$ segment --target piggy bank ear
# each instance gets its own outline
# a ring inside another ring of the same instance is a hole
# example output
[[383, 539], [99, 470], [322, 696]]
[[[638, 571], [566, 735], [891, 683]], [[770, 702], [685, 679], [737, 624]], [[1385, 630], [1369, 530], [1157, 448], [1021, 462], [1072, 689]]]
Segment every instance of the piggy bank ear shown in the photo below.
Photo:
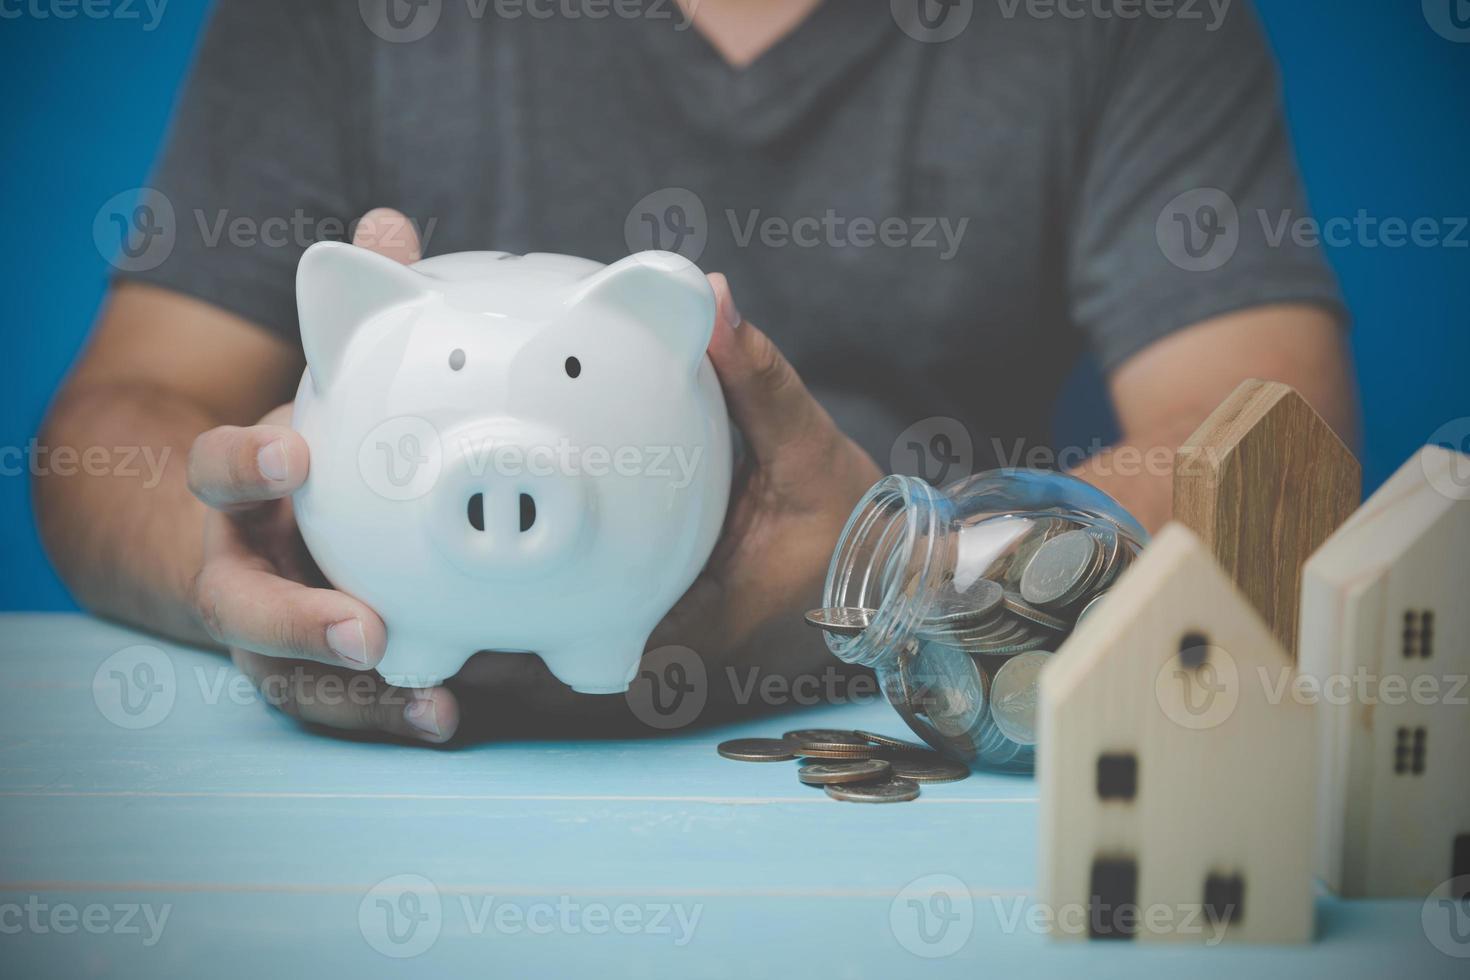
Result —
[[569, 300], [570, 307], [594, 305], [621, 310], [641, 322], [693, 369], [698, 364], [708, 345], [712, 333], [716, 306], [713, 292], [706, 278], [695, 265], [678, 254], [660, 251], [644, 251], [630, 256], [602, 269], [588, 278]]
[[302, 346], [315, 387], [326, 391], [339, 371], [346, 347], [354, 333], [377, 313], [426, 298], [433, 289], [426, 277], [393, 260], [366, 249], [339, 242], [317, 242], [308, 248], [297, 265], [296, 290]]

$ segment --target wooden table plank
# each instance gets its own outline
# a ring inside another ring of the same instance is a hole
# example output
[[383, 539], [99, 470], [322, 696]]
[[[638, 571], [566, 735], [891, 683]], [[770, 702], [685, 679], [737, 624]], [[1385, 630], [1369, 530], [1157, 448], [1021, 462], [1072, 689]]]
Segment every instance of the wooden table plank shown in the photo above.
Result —
[[[1319, 902], [1321, 941], [1305, 948], [1133, 949], [1117, 944], [1055, 945], [1034, 928], [1036, 786], [1031, 779], [991, 775], [926, 788], [916, 803], [881, 807], [839, 804], [795, 781], [792, 763], [742, 764], [715, 756], [717, 741], [811, 725], [900, 729], [885, 704], [835, 706], [647, 739], [570, 742], [482, 742], [444, 751], [314, 735], [250, 702], [210, 696], [222, 660], [77, 616], [0, 616], [0, 661], [12, 681], [12, 707], [0, 715], [0, 952], [17, 975], [210, 976], [419, 974], [767, 976], [1054, 975], [1084, 971], [1090, 976], [1451, 976], [1460, 965], [1427, 942], [1417, 902]], [[158, 646], [176, 672], [174, 708], [153, 727], [129, 731], [111, 723], [93, 695], [92, 676], [111, 653], [138, 642]], [[930, 960], [911, 886], [928, 878], [957, 885], [959, 906], [930, 906], [929, 933], [957, 946], [952, 956]], [[422, 881], [438, 910], [406, 944], [393, 944], [387, 925]], [[427, 938], [428, 949], [406, 963], [389, 956]], [[128, 907], [134, 931], [118, 928]], [[79, 926], [91, 914], [97, 935]], [[958, 907], [970, 917], [945, 920]]]

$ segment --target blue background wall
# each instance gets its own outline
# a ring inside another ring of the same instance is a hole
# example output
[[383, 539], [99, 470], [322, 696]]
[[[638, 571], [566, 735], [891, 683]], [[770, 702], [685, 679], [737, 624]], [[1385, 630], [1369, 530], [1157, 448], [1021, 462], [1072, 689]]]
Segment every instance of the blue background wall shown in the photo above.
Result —
[[[0, 139], [7, 232], [0, 234], [0, 371], [0, 447], [24, 446], [38, 426], [48, 398], [79, 347], [103, 297], [107, 266], [92, 240], [92, 222], [100, 206], [114, 194], [143, 184], [208, 5], [202, 0], [171, 0], [155, 26], [141, 1], [138, 20], [0, 18], [0, 90], [7, 93]], [[1470, 216], [1470, 102], [1470, 43], [1454, 43], [1432, 30], [1417, 0], [1257, 0], [1283, 65], [1288, 110], [1314, 212], [1319, 218], [1352, 217], [1361, 209], [1378, 218], [1446, 218]], [[1470, 416], [1470, 248], [1371, 247], [1358, 243], [1328, 250], [1356, 319], [1354, 342], [1364, 406], [1364, 465], [1369, 490], [1445, 423]], [[70, 609], [71, 602], [44, 559], [33, 528], [26, 475], [0, 475], [0, 609]], [[1064, 404], [1060, 424], [1068, 444], [1083, 444], [1076, 422], [1099, 403], [1096, 379], [1082, 376]], [[1470, 16], [1467, 0], [1424, 0], [1426, 9], [1456, 3]], [[6, 2], [4, 11], [31, 9]]]

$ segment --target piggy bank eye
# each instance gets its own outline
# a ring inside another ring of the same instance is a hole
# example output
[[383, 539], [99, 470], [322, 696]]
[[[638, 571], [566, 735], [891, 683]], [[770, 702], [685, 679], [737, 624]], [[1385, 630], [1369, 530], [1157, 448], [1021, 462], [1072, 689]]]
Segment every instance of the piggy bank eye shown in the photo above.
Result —
[[451, 370], [458, 371], [462, 369], [466, 360], [465, 352], [461, 349], [455, 349], [450, 353], [449, 360], [449, 365]]
[[579, 360], [574, 356], [570, 356], [565, 360], [564, 367], [567, 375], [571, 378], [575, 379], [581, 374], [581, 365]]

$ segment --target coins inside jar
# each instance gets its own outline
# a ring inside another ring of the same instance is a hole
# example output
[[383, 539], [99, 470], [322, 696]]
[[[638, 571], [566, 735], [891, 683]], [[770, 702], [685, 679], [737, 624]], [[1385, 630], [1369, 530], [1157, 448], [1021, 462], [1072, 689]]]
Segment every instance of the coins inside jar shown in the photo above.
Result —
[[1040, 672], [1051, 655], [1046, 653], [1034, 651], [1012, 658], [997, 670], [992, 685], [991, 713], [997, 727], [1004, 736], [1013, 742], [1023, 745], [1036, 745], [1036, 725], [1039, 702]]
[[[1001, 768], [1028, 769], [1034, 757], [1040, 666], [1060, 647], [1137, 555], [1136, 542], [1105, 521], [1055, 513], [1006, 515], [958, 530], [953, 572], [905, 632], [894, 631], [901, 650], [876, 661], [883, 692], [910, 728], [930, 745], [956, 760]], [[862, 619], [848, 611], [827, 610], [808, 615], [809, 621], [856, 623]], [[878, 611], [868, 610], [870, 623]]]

